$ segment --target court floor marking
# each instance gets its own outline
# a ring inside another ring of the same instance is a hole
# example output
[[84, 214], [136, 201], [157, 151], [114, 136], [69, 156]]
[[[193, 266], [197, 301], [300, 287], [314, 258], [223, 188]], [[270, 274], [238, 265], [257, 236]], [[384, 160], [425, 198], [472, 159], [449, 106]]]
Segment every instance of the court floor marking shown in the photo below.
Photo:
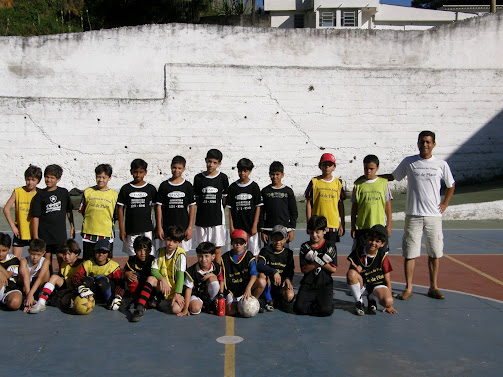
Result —
[[[224, 377], [235, 377], [235, 344], [225, 344], [224, 372]], [[229, 336], [234, 336], [234, 317], [230, 316], [226, 316], [226, 336], [231, 337]]]
[[445, 257], [450, 260], [484, 277], [500, 285], [503, 285], [503, 282], [495, 278], [488, 274], [484, 273], [484, 272], [477, 269], [456, 259], [449, 255], [445, 254], [444, 255]]

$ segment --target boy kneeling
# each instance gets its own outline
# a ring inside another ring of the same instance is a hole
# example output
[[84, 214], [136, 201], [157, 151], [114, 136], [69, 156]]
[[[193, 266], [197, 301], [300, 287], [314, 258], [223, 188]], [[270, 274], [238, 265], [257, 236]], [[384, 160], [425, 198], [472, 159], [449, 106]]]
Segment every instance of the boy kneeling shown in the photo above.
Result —
[[362, 297], [365, 293], [368, 297], [368, 306], [369, 314], [373, 314], [377, 311], [376, 298], [384, 308], [382, 311], [392, 314], [398, 313], [393, 307], [393, 299], [392, 295], [390, 274], [392, 268], [387, 257], [387, 253], [383, 247], [385, 245], [387, 233], [385, 228], [381, 225], [374, 225], [366, 235], [367, 244], [351, 253], [347, 258], [351, 263], [350, 267], [347, 273], [347, 283], [355, 301], [355, 314], [360, 316], [365, 314]]

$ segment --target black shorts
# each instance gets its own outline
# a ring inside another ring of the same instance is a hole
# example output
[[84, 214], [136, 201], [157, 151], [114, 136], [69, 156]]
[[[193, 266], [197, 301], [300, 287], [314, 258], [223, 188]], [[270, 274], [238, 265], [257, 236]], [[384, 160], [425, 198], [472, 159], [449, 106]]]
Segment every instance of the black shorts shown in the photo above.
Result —
[[336, 243], [340, 242], [340, 238], [337, 230], [333, 230], [335, 231], [327, 231], [325, 234], [324, 239], [327, 240], [332, 241], [335, 243]]
[[25, 247], [29, 246], [30, 242], [30, 240], [23, 240], [15, 236], [14, 235], [12, 246], [15, 247]]

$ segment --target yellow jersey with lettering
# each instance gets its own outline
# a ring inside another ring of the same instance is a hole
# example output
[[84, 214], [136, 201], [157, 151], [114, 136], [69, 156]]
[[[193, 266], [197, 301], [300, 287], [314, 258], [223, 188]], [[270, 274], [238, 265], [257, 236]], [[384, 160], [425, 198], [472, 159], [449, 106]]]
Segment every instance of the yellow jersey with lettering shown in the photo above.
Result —
[[156, 257], [152, 265], [152, 269], [157, 269], [162, 276], [167, 279], [169, 284], [171, 288], [170, 294], [165, 296], [166, 299], [172, 299], [174, 296], [176, 283], [175, 278], [178, 271], [186, 272], [186, 253], [183, 248], [179, 247], [169, 256], [166, 255], [166, 247], [161, 247], [163, 248], [158, 249]]
[[99, 276], [107, 276], [112, 275], [115, 271], [119, 270], [120, 272], [120, 267], [118, 263], [110, 259], [103, 265], [99, 265], [92, 259], [83, 262], [82, 266], [83, 266], [85, 271], [85, 275], [95, 278]]
[[370, 183], [361, 178], [355, 182], [355, 197], [357, 205], [357, 218], [356, 227], [358, 230], [363, 229], [369, 229], [378, 224], [385, 226], [385, 217], [386, 195], [388, 182], [386, 179], [378, 177], [374, 182]]
[[342, 183], [339, 178], [335, 178], [330, 182], [323, 180], [320, 176], [312, 178], [312, 215], [323, 216], [327, 219], [327, 227], [336, 229], [340, 226], [338, 205], [342, 188]]
[[65, 262], [62, 263], [61, 268], [59, 273], [65, 282], [68, 289], [73, 289], [71, 279], [75, 273], [79, 270], [83, 262], [82, 259], [77, 259], [73, 266]]
[[114, 213], [118, 197], [118, 193], [111, 189], [104, 191], [99, 190], [95, 187], [89, 187], [84, 191], [82, 200], [79, 211], [83, 213], [84, 217], [82, 225], [82, 233], [113, 238], [113, 223]]
[[38, 191], [38, 187], [34, 192], [30, 193], [26, 192], [23, 187], [19, 187], [14, 190], [15, 194], [15, 209], [16, 225], [19, 231], [19, 238], [23, 240], [31, 240], [31, 232], [30, 227], [32, 219], [29, 213], [32, 199]]

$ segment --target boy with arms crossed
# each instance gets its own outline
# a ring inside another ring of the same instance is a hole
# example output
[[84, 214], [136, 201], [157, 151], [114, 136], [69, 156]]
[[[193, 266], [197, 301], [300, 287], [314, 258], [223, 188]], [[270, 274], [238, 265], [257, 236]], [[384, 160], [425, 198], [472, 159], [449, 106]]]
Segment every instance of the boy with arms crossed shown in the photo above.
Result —
[[9, 235], [4, 233], [0, 233], [0, 303], [6, 306], [7, 310], [18, 310], [21, 306], [23, 300], [21, 291], [16, 283], [19, 267], [19, 260], [17, 257], [10, 253], [11, 247], [11, 239]]
[[295, 196], [292, 189], [281, 182], [284, 177], [284, 167], [282, 163], [278, 161], [274, 161], [270, 166], [269, 171], [269, 175], [271, 180], [271, 184], [262, 189], [261, 193], [263, 204], [261, 211], [261, 218], [262, 230], [261, 234], [264, 244], [268, 243], [271, 229], [277, 225], [281, 225], [289, 230], [287, 242], [293, 242], [298, 214]]
[[19, 268], [18, 285], [22, 288], [25, 295], [24, 312], [28, 312], [36, 302], [35, 298], [38, 298], [39, 288], [48, 281], [50, 276], [49, 265], [51, 262], [51, 258], [45, 258], [43, 254], [46, 254], [46, 245], [44, 241], [40, 239], [32, 239], [28, 250], [29, 256], [20, 260]]
[[[144, 179], [147, 174], [147, 169], [148, 165], [143, 159], [136, 159], [131, 162], [131, 167], [130, 171], [133, 177], [133, 181], [122, 186], [118, 196], [118, 219], [120, 231], [120, 238], [123, 242], [123, 252], [130, 256], [135, 256], [133, 245], [134, 239], [138, 236], [142, 235], [152, 239], [154, 238], [152, 233], [154, 228], [152, 216], [152, 208], [155, 202], [157, 194], [156, 188], [151, 184], [147, 183]], [[152, 248], [151, 254], [154, 254], [154, 249]]]
[[181, 156], [175, 156], [172, 160], [171, 167], [172, 177], [164, 182], [159, 186], [157, 203], [156, 208], [156, 219], [158, 236], [160, 240], [164, 240], [164, 231], [171, 225], [178, 225], [185, 229], [185, 237], [181, 245], [182, 248], [187, 251], [191, 249], [192, 243], [192, 227], [194, 222], [195, 212], [195, 207], [194, 192], [192, 184], [181, 176], [185, 170], [186, 160]]
[[46, 302], [56, 289], [56, 292], [58, 300], [61, 304], [62, 308], [66, 309], [71, 307], [73, 300], [76, 296], [76, 291], [73, 287], [71, 281], [72, 277], [80, 268], [83, 260], [78, 257], [81, 251], [79, 246], [73, 239], [69, 239], [62, 244], [57, 254], [61, 254], [64, 261], [58, 274], [56, 275], [52, 275], [47, 283], [43, 287], [42, 291], [36, 304], [29, 309], [28, 313], [35, 314], [45, 310], [46, 308]]
[[260, 248], [260, 240], [258, 230], [258, 223], [260, 215], [260, 208], [262, 204], [259, 185], [248, 177], [254, 166], [251, 160], [243, 158], [238, 161], [237, 165], [239, 177], [239, 180], [234, 182], [229, 186], [227, 198], [227, 205], [230, 209], [229, 214], [229, 230], [231, 234], [236, 229], [245, 230], [248, 234], [248, 250], [252, 252], [254, 256], [258, 255]]
[[[42, 173], [40, 168], [36, 166], [30, 165], [24, 174], [26, 185], [15, 189], [4, 207], [3, 212], [14, 234], [13, 247], [13, 254], [18, 258], [20, 258], [24, 247], [29, 245], [31, 238], [31, 225], [32, 219], [30, 215], [30, 208], [33, 197], [38, 192], [38, 188], [36, 187], [42, 178]], [[11, 214], [11, 208], [13, 204], [15, 207], [15, 223], [13, 220]]]
[[313, 215], [308, 221], [307, 228], [310, 237], [310, 241], [303, 243], [300, 248], [299, 257], [301, 270], [304, 275], [300, 283], [300, 287], [294, 305], [294, 311], [298, 314], [302, 315], [327, 316], [332, 315], [334, 309], [333, 302], [333, 285], [332, 274], [336, 272], [337, 268], [337, 251], [334, 242], [324, 238], [327, 227], [327, 221], [325, 217]]
[[214, 263], [215, 255], [215, 245], [209, 242], [203, 242], [196, 248], [197, 258], [197, 262], [186, 270], [185, 275], [184, 288], [185, 286], [184, 296], [185, 304], [183, 310], [178, 316], [185, 316], [190, 314], [197, 315], [203, 310], [207, 312], [213, 312], [215, 309], [215, 300], [224, 283], [218, 280], [220, 273], [220, 265]]
[[165, 238], [165, 246], [157, 250], [156, 254], [151, 267], [151, 276], [147, 280], [141, 292], [136, 309], [133, 314], [131, 321], [136, 322], [142, 319], [146, 305], [152, 294], [159, 294], [162, 298], [160, 302], [157, 306], [158, 310], [166, 313], [177, 314], [183, 310], [185, 303], [182, 295], [186, 266], [186, 253], [180, 246], [185, 236], [184, 229], [176, 225], [171, 225], [166, 229]]
[[355, 314], [361, 316], [365, 314], [362, 296], [367, 294], [368, 298], [368, 310], [369, 314], [375, 314], [377, 309], [376, 298], [383, 307], [383, 311], [392, 314], [398, 313], [393, 307], [393, 302], [390, 273], [392, 268], [387, 257], [387, 252], [383, 246], [385, 245], [387, 236], [387, 230], [381, 225], [376, 225], [366, 232], [367, 244], [362, 246], [351, 252], [348, 258], [351, 264], [346, 276], [349, 289], [355, 301]]
[[304, 194], [306, 201], [306, 219], [308, 222], [312, 215], [322, 216], [326, 218], [328, 227], [325, 233], [325, 238], [334, 242], [339, 242], [345, 231], [345, 215], [343, 201], [345, 198], [345, 194], [342, 188], [342, 182], [339, 178], [335, 178], [332, 174], [336, 167], [336, 161], [334, 156], [329, 153], [325, 153], [320, 157], [319, 167], [322, 172], [320, 176], [314, 177], [310, 182]]
[[368, 155], [363, 159], [364, 171], [364, 176], [356, 180], [352, 195], [351, 222], [351, 236], [354, 240], [353, 250], [358, 249], [366, 243], [366, 233], [375, 225], [379, 224], [387, 228], [386, 246], [387, 248], [387, 237], [391, 236], [391, 227], [392, 217], [391, 202], [392, 196], [388, 186], [388, 181], [384, 178], [378, 177], [377, 172], [379, 168], [379, 159], [374, 155]]
[[[46, 246], [46, 258], [51, 260], [51, 254], [56, 254], [59, 247], [67, 238], [66, 227], [66, 217], [70, 224], [70, 238], [75, 238], [75, 233], [71, 198], [67, 189], [56, 186], [61, 179], [63, 169], [58, 165], [53, 164], [46, 167], [44, 171], [44, 177], [46, 188], [39, 191], [34, 197], [32, 201], [30, 213], [32, 217], [31, 230], [31, 235], [33, 239], [44, 239]], [[58, 263], [61, 267], [62, 259], [58, 256]], [[52, 264], [49, 269], [52, 271]]]
[[258, 299], [264, 290], [264, 281], [257, 280], [257, 271], [255, 257], [246, 248], [248, 235], [244, 230], [236, 229], [231, 233], [231, 240], [232, 250], [225, 253], [222, 257], [222, 275], [224, 283], [221, 288], [221, 293], [223, 293], [222, 289], [224, 289], [227, 296], [226, 301], [226, 313], [232, 316], [238, 313], [238, 301], [245, 300], [252, 295]]
[[225, 243], [225, 215], [224, 210], [226, 203], [227, 190], [229, 186], [228, 177], [223, 173], [217, 170], [221, 163], [223, 157], [221, 152], [216, 149], [210, 149], [207, 153], [205, 160], [206, 164], [206, 171], [196, 175], [194, 179], [194, 194], [197, 205], [197, 209], [195, 227], [196, 232], [195, 239], [197, 244], [204, 242], [212, 242], [216, 247], [216, 254], [215, 261], [220, 264], [221, 260], [221, 248]]
[[112, 166], [108, 164], [100, 164], [95, 169], [96, 181], [96, 185], [88, 188], [84, 192], [80, 204], [79, 211], [83, 217], [82, 230], [81, 234], [83, 241], [83, 256], [84, 260], [91, 259], [94, 255], [94, 247], [96, 242], [101, 239], [107, 239], [110, 243], [110, 257], [113, 257], [113, 247], [115, 210], [118, 196], [117, 192], [109, 188], [108, 185], [112, 175]]

